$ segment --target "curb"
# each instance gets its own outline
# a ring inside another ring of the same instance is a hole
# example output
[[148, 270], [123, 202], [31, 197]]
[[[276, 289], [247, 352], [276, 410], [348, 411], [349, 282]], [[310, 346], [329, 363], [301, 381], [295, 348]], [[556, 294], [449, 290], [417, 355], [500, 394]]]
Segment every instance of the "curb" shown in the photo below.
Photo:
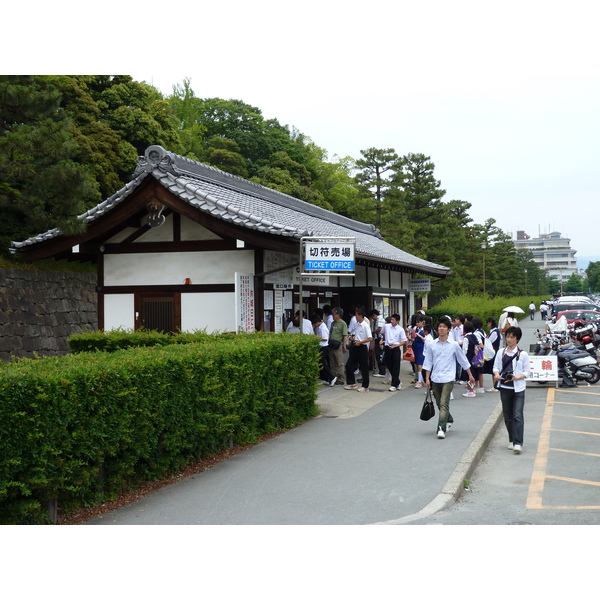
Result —
[[499, 401], [485, 423], [469, 446], [440, 492], [431, 502], [418, 512], [398, 519], [376, 523], [371, 525], [398, 525], [415, 521], [429, 516], [452, 505], [463, 493], [465, 479], [469, 479], [475, 470], [498, 428], [503, 421], [502, 405]]

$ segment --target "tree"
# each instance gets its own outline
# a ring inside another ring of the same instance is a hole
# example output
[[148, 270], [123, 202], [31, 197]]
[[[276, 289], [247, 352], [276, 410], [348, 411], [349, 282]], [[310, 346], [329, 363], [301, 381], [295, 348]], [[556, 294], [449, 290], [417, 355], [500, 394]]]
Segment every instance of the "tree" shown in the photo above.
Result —
[[586, 268], [586, 272], [588, 284], [589, 291], [594, 292], [600, 292], [600, 262], [590, 262]]
[[365, 210], [375, 212], [374, 223], [379, 230], [382, 226], [384, 209], [384, 202], [390, 189], [398, 184], [398, 177], [394, 178], [390, 177], [398, 172], [400, 168], [400, 159], [393, 149], [383, 149], [369, 148], [361, 151], [362, 158], [358, 159], [355, 166], [359, 171], [355, 176], [355, 180], [364, 198], [370, 200]]
[[60, 105], [61, 93], [47, 78], [31, 76], [0, 76], [0, 183], [0, 206], [4, 216], [0, 224], [0, 251], [7, 255], [10, 241], [23, 239], [52, 227], [59, 227], [64, 233], [82, 232], [84, 225], [75, 217], [82, 212], [87, 204], [98, 201], [100, 197], [99, 188], [89, 168], [76, 162], [77, 148], [74, 141], [76, 130], [73, 121]]
[[237, 176], [247, 178], [248, 174], [245, 164], [244, 158], [240, 153], [240, 149], [236, 142], [222, 137], [215, 137], [208, 141], [208, 146], [202, 156], [202, 161], [210, 165]]
[[563, 290], [565, 294], [573, 294], [582, 293], [584, 285], [583, 283], [583, 279], [580, 275], [576, 273], [572, 273], [568, 280], [563, 285]]

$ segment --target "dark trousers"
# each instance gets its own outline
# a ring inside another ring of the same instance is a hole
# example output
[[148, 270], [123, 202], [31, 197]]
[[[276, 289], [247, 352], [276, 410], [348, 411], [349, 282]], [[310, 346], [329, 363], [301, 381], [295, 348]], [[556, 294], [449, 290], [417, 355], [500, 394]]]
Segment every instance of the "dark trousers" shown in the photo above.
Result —
[[386, 346], [384, 355], [385, 363], [391, 374], [391, 386], [399, 388], [400, 382], [399, 378], [401, 361], [401, 347], [391, 348]]
[[331, 372], [329, 365], [329, 347], [320, 347], [320, 362], [321, 366], [320, 375], [321, 380], [326, 381], [330, 383], [334, 377]]
[[502, 404], [504, 419], [508, 434], [509, 442], [517, 445], [523, 445], [524, 427], [524, 419], [523, 415], [525, 395], [525, 391], [517, 392], [511, 389], [500, 387], [500, 397]]
[[377, 371], [380, 375], [385, 375], [385, 368], [386, 366], [384, 349], [380, 347], [379, 340], [382, 338], [377, 338], [375, 341], [374, 355], [376, 364], [374, 367], [374, 371]]
[[346, 364], [346, 382], [349, 386], [355, 384], [355, 378], [354, 371], [358, 368], [362, 376], [362, 387], [369, 388], [369, 350], [368, 345], [362, 344], [359, 347], [353, 345], [350, 349], [348, 360]]

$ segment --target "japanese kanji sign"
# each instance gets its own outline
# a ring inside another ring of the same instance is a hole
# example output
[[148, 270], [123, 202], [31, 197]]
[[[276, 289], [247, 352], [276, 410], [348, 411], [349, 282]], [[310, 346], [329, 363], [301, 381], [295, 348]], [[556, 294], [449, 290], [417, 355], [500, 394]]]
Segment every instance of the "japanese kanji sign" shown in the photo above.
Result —
[[530, 372], [527, 380], [538, 381], [558, 381], [558, 371], [557, 356], [533, 356], [529, 355], [530, 367]]
[[305, 242], [304, 247], [304, 274], [322, 273], [341, 274], [353, 275], [355, 268], [355, 243], [354, 238], [304, 238]]

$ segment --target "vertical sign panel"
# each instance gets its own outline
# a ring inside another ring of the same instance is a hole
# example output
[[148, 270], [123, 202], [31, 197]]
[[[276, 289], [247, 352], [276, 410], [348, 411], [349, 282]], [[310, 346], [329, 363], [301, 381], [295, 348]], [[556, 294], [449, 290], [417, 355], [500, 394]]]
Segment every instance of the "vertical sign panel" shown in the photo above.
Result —
[[236, 325], [237, 331], [242, 331], [250, 333], [255, 331], [255, 310], [254, 287], [254, 274], [250, 274], [235, 272], [235, 295]]

